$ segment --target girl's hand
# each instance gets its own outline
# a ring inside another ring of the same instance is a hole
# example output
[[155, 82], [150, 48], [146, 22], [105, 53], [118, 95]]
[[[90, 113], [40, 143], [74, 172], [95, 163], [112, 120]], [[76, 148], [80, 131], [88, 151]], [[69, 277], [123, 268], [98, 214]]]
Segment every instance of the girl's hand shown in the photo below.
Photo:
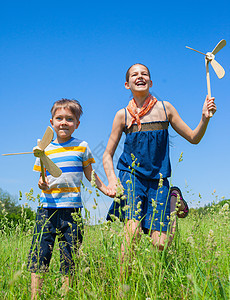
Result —
[[206, 118], [210, 118], [210, 114], [211, 112], [213, 116], [214, 115], [216, 111], [216, 106], [214, 102], [215, 98], [213, 97], [209, 99], [207, 95], [204, 103], [202, 112], [203, 114]]
[[43, 182], [42, 176], [40, 176], [38, 184], [38, 186], [41, 190], [45, 190], [49, 189], [49, 187], [47, 177], [45, 177], [45, 182]]

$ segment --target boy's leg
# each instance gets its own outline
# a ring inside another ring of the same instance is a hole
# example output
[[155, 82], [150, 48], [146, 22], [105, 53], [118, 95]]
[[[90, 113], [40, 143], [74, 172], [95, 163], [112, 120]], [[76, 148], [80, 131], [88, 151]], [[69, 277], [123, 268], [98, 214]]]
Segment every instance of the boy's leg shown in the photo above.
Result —
[[38, 295], [40, 297], [42, 285], [43, 284], [43, 280], [40, 276], [40, 275], [35, 273], [31, 273], [31, 300], [35, 300], [38, 299]]
[[63, 285], [62, 283], [63, 292], [66, 293], [71, 283], [71, 279], [73, 275], [75, 267], [75, 256], [77, 255], [79, 247], [82, 243], [83, 237], [83, 225], [81, 217], [81, 212], [79, 208], [75, 210], [70, 208], [68, 209], [62, 209], [62, 213], [60, 215], [60, 220], [62, 225], [60, 229], [60, 233], [58, 237], [60, 252], [60, 263], [61, 261], [60, 271], [63, 275]]
[[47, 272], [48, 268], [51, 257], [56, 235], [56, 230], [51, 223], [49, 213], [47, 209], [38, 209], [36, 219], [36, 223], [31, 247], [28, 259], [28, 271], [31, 271], [31, 299], [37, 299], [37, 296], [40, 295], [43, 280], [37, 272]]

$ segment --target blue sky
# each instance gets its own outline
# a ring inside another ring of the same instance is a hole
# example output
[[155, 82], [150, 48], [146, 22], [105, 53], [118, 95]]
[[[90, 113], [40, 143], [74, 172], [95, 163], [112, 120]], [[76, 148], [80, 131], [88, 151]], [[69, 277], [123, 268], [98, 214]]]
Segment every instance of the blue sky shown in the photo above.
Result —
[[[171, 155], [173, 170], [172, 183], [180, 187], [189, 201], [194, 205], [200, 200], [202, 205], [222, 197], [230, 198], [230, 192], [228, 187], [229, 155], [230, 140], [229, 135], [229, 67], [230, 63], [229, 46], [230, 38], [229, 3], [225, 1], [163, 1], [118, 1], [114, 2], [99, 1], [9, 1], [1, 3], [0, 20], [0, 81], [1, 121], [3, 126], [1, 134], [1, 153], [29, 151], [36, 145], [37, 138], [41, 138], [49, 123], [51, 106], [53, 102], [64, 97], [77, 99], [81, 102], [84, 112], [79, 129], [75, 132], [75, 136], [88, 142], [97, 162], [94, 169], [105, 179], [101, 158], [109, 136], [114, 116], [117, 110], [126, 106], [130, 98], [130, 94], [124, 87], [125, 72], [133, 63], [140, 62], [146, 64], [150, 69], [153, 82], [152, 93], [162, 100], [168, 100], [174, 105], [183, 119], [190, 127], [195, 128], [201, 118], [201, 111], [206, 92], [206, 84], [204, 60], [203, 56], [185, 48], [186, 44], [205, 53], [212, 50], [221, 39], [226, 39], [228, 45], [216, 55], [217, 61], [226, 69], [226, 75], [220, 81], [210, 67], [212, 96], [215, 96], [218, 111], [211, 120], [205, 136], [199, 145], [191, 145], [171, 130]], [[24, 193], [33, 188], [35, 194], [39, 193], [37, 186], [38, 174], [32, 171], [34, 160], [33, 155], [0, 157], [0, 188], [16, 196], [20, 190]], [[100, 215], [104, 216], [106, 211], [112, 200], [104, 196], [99, 199]], [[90, 210], [93, 200], [86, 197], [86, 204]], [[116, 160], [122, 150], [121, 143], [115, 156]], [[181, 152], [183, 152], [183, 162], [177, 163]]]

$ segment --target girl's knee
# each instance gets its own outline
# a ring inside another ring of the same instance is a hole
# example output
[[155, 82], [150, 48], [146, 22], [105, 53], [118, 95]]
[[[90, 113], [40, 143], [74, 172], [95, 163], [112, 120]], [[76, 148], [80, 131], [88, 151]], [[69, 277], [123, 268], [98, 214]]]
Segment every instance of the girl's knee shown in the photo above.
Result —
[[167, 233], [162, 232], [154, 231], [151, 236], [152, 240], [152, 242], [153, 246], [157, 248], [158, 250], [162, 251], [167, 247], [169, 242], [169, 238], [167, 234]]

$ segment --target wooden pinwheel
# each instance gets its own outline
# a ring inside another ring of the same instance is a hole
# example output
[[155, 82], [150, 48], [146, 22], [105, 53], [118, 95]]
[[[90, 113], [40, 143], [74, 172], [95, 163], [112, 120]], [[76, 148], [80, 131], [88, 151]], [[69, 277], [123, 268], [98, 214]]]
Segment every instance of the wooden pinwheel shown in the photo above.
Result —
[[[215, 60], [215, 55], [226, 45], [226, 41], [223, 39], [216, 45], [212, 52], [207, 52], [206, 54], [194, 49], [187, 46], [185, 47], [187, 48], [202, 54], [205, 55], [206, 76], [207, 84], [208, 97], [211, 98], [211, 92], [210, 79], [209, 68], [209, 64], [210, 62], [215, 72], [220, 79], [224, 77], [225, 73], [225, 71], [223, 67]], [[210, 117], [212, 117], [212, 111], [210, 114]]]
[[57, 177], [59, 177], [62, 173], [62, 172], [51, 159], [47, 156], [46, 155], [44, 149], [49, 145], [53, 138], [53, 132], [52, 128], [48, 126], [42, 139], [41, 140], [37, 140], [37, 144], [38, 145], [33, 148], [33, 152], [11, 153], [7, 154], [1, 154], [5, 156], [11, 155], [28, 154], [29, 154], [33, 153], [35, 157], [39, 157], [40, 159], [42, 178], [44, 182], [45, 180], [45, 175], [44, 166], [52, 176]]

